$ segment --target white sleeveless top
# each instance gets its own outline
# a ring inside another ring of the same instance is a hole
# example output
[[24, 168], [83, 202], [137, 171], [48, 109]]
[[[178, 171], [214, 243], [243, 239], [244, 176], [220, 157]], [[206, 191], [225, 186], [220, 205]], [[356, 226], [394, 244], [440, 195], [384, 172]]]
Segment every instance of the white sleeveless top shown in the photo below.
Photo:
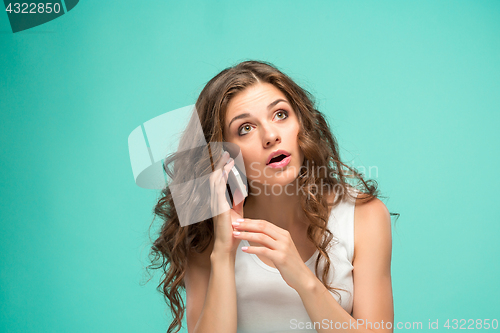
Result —
[[[236, 253], [235, 264], [235, 275], [237, 299], [237, 333], [257, 333], [316, 332], [316, 330], [298, 329], [306, 326], [311, 321], [299, 295], [296, 290], [288, 286], [277, 269], [267, 265], [260, 260], [257, 255], [246, 253], [241, 250], [241, 246], [250, 246], [246, 240], [242, 240]], [[328, 281], [332, 287], [344, 289], [348, 291], [336, 290], [341, 296], [341, 303], [336, 293], [330, 292], [340, 305], [350, 314], [353, 306], [353, 292], [352, 261], [354, 250], [354, 214], [355, 200], [347, 195], [345, 199], [332, 208], [329, 218], [328, 227], [334, 237], [331, 242], [328, 251], [331, 263]], [[318, 255], [317, 250], [312, 257], [304, 263], [315, 274], [315, 261]], [[323, 258], [320, 262], [319, 271], [320, 277], [324, 266]], [[354, 193], [360, 193], [356, 189]]]

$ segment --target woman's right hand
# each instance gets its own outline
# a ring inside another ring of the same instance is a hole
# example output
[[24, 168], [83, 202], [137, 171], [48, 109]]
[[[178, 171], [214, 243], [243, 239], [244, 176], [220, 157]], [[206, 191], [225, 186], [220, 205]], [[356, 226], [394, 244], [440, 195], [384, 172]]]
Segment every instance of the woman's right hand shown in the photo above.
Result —
[[[234, 237], [233, 232], [232, 222], [239, 218], [243, 218], [243, 200], [238, 205], [234, 205], [232, 210], [226, 198], [226, 186], [228, 174], [234, 165], [234, 160], [230, 158], [229, 153], [225, 152], [210, 177], [211, 201], [211, 210], [213, 214], [214, 233], [215, 237], [214, 250], [219, 252], [235, 254], [241, 240]], [[242, 195], [241, 193], [235, 193], [235, 196]]]

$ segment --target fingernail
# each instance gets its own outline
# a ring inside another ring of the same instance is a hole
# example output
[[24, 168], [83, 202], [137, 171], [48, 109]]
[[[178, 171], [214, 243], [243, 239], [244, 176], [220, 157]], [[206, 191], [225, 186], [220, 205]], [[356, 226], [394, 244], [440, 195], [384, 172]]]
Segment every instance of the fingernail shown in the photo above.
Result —
[[233, 231], [233, 234], [236, 235], [240, 235], [240, 232], [238, 231]]
[[245, 246], [245, 247], [240, 248], [244, 251], [245, 251], [249, 248]]
[[232, 225], [234, 226], [238, 226], [241, 224], [238, 222], [232, 222]]
[[240, 222], [244, 222], [244, 219], [238, 219], [235, 221]]

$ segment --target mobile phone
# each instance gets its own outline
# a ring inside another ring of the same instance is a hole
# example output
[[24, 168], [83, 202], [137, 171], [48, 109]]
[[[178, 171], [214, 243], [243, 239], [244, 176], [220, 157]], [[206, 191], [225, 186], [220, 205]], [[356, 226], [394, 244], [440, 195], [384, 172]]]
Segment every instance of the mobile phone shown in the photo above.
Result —
[[233, 207], [233, 202], [235, 206], [242, 201], [234, 202], [234, 194], [238, 189], [243, 195], [243, 201], [248, 195], [246, 184], [246, 176], [244, 180], [236, 165], [234, 165], [231, 170], [228, 174], [228, 180], [226, 186], [226, 197], [232, 209]]

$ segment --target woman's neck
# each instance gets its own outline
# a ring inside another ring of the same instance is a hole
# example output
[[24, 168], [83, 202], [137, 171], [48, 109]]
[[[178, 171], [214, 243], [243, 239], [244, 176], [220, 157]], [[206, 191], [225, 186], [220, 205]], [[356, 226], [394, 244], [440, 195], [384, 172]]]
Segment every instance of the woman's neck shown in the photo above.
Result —
[[302, 224], [306, 223], [306, 217], [301, 206], [300, 197], [302, 194], [298, 186], [298, 179], [292, 183], [286, 186], [279, 186], [275, 185], [274, 188], [268, 185], [256, 184], [252, 184], [252, 188], [244, 206], [244, 216], [253, 219], [262, 219], [270, 222], [285, 230], [290, 230], [303, 226]]

